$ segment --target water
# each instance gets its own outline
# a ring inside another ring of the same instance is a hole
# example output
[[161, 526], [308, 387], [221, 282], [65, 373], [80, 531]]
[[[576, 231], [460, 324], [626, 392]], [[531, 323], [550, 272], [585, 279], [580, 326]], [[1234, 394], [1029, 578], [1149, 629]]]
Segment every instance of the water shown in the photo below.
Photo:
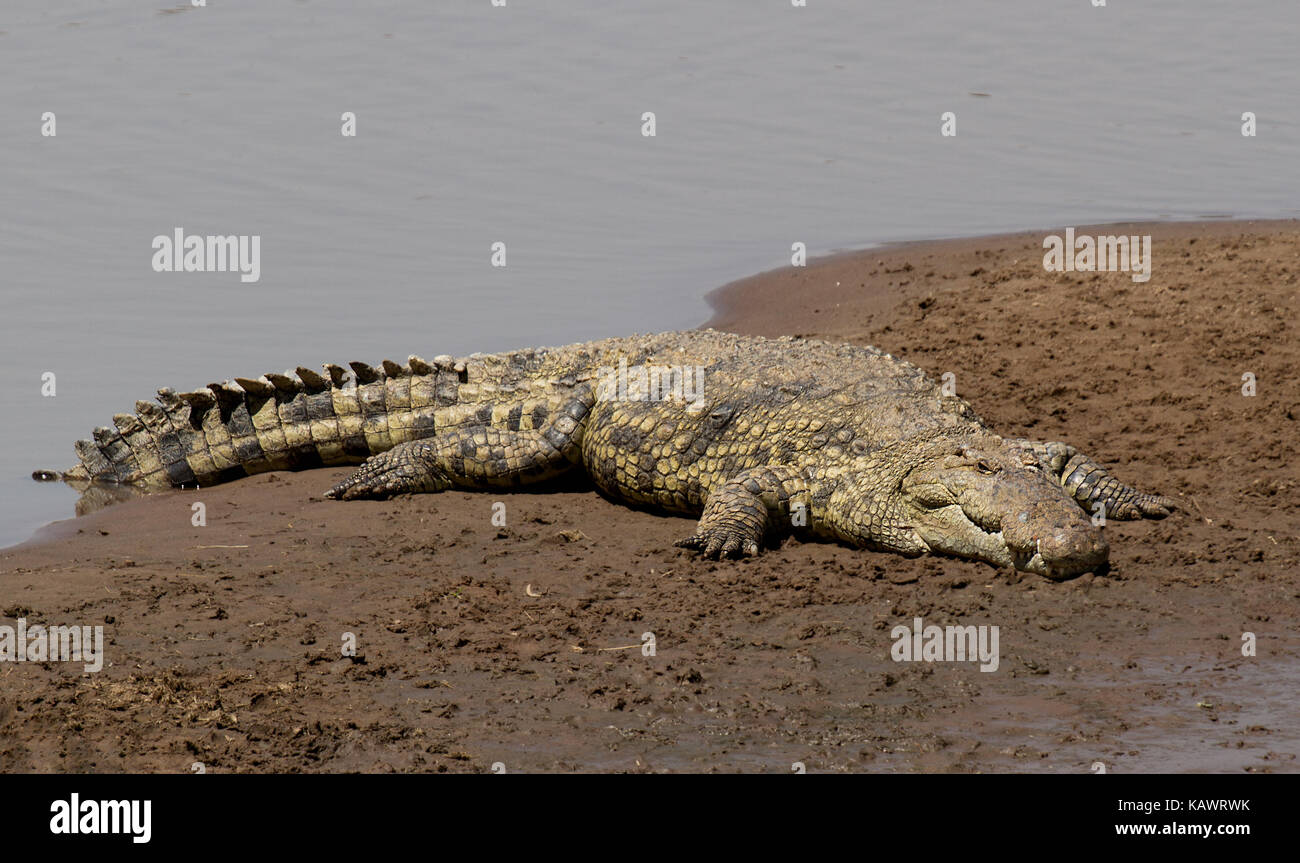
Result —
[[[73, 492], [30, 482], [32, 468], [70, 466], [73, 441], [163, 385], [182, 388], [299, 365], [492, 350], [696, 325], [709, 315], [702, 295], [726, 281], [786, 263], [795, 240], [814, 253], [881, 242], [1119, 220], [1296, 215], [1295, 166], [1300, 160], [1292, 4], [1282, 1], [1190, 4], [1169, 0], [1106, 6], [1026, 0], [921, 4], [812, 0], [806, 9], [778, 2], [509, 3], [214, 1], [206, 8], [145, 2], [6, 0], [0, 10], [0, 285], [0, 546], [24, 540], [41, 524], [73, 514]], [[153, 273], [151, 240], [178, 227], [197, 234], [260, 235], [262, 279], [243, 285], [236, 274]], [[957, 112], [957, 138], [939, 136], [942, 112]], [[1259, 137], [1241, 137], [1240, 115], [1258, 114]], [[507, 268], [490, 267], [490, 245], [507, 243]], [[340, 136], [342, 112], [357, 113], [357, 137]], [[56, 113], [57, 137], [38, 134], [45, 111]], [[644, 111], [656, 112], [657, 137], [640, 135]], [[55, 372], [56, 397], [41, 396], [42, 373]]]

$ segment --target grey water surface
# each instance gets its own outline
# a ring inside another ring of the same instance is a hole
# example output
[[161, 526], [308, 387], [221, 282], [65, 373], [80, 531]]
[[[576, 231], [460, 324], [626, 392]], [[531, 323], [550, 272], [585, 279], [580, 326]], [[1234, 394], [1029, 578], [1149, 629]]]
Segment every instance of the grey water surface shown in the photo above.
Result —
[[[653, 2], [342, 2], [338, 0], [212, 0], [203, 8], [178, 0], [4, 0], [0, 19], [0, 546], [22, 541], [43, 523], [73, 515], [74, 492], [30, 480], [34, 467], [68, 468], [74, 441], [164, 385], [180, 389], [300, 365], [493, 350], [697, 325], [708, 316], [704, 293], [730, 280], [787, 263], [796, 240], [815, 253], [892, 241], [1124, 220], [1296, 216], [1299, 149], [1295, 5], [1284, 0], [1092, 2], [1031, 0], [916, 2], [657, 0]], [[151, 266], [154, 236], [185, 233], [260, 236], [261, 279], [245, 284], [236, 273], [156, 273]], [[1258, 136], [1241, 136], [1244, 111], [1258, 115]], [[941, 114], [955, 112], [957, 136], [940, 135]], [[506, 243], [507, 267], [490, 265], [494, 242]], [[356, 136], [341, 135], [343, 112], [356, 113]], [[643, 113], [655, 112], [656, 136], [642, 136]], [[56, 396], [42, 396], [44, 373], [55, 373]], [[45, 113], [54, 113], [57, 135], [40, 134]]]

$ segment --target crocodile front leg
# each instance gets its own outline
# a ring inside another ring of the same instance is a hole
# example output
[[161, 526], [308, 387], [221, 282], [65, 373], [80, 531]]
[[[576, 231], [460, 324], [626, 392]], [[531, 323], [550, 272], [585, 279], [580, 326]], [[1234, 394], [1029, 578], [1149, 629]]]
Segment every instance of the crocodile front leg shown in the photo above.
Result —
[[344, 500], [391, 497], [398, 494], [442, 491], [452, 487], [475, 488], [514, 487], [552, 479], [573, 468], [580, 460], [581, 438], [593, 399], [590, 391], [584, 391], [569, 402], [548, 426], [535, 430], [510, 430], [480, 424], [453, 429], [429, 438], [407, 442], [368, 459], [354, 474], [325, 493], [326, 497]]
[[710, 558], [757, 554], [770, 524], [779, 519], [789, 523], [796, 507], [803, 506], [805, 520], [811, 504], [811, 495], [807, 479], [800, 471], [784, 466], [764, 466], [743, 471], [709, 493], [695, 534], [674, 544], [679, 547], [693, 549]]
[[1120, 482], [1093, 460], [1068, 444], [1057, 442], [1043, 442], [1018, 439], [1005, 441], [1011, 446], [1031, 455], [1043, 470], [1053, 475], [1084, 509], [1091, 513], [1100, 503], [1106, 517], [1118, 520], [1129, 520], [1145, 518], [1163, 518], [1179, 507], [1177, 501], [1165, 496], [1140, 492]]

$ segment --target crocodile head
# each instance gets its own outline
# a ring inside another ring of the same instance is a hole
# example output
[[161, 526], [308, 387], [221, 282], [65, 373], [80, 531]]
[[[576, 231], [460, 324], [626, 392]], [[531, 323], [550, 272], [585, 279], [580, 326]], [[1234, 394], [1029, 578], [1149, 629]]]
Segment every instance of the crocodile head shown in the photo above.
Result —
[[1059, 580], [1105, 567], [1109, 549], [1102, 533], [1069, 494], [1031, 458], [1003, 443], [996, 435], [980, 436], [956, 442], [939, 440], [926, 447], [927, 451], [901, 479], [901, 517], [933, 553], [978, 559]]

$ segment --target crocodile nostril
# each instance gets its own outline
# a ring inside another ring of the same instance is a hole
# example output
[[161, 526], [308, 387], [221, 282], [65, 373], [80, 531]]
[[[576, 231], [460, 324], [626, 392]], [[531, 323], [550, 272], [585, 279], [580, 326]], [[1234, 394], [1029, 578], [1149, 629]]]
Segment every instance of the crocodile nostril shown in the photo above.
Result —
[[1060, 564], [1062, 572], [1106, 561], [1108, 555], [1109, 547], [1099, 531], [1082, 530], [1076, 533], [1062, 532], [1052, 533], [1038, 541], [1038, 550], [1046, 562]]

